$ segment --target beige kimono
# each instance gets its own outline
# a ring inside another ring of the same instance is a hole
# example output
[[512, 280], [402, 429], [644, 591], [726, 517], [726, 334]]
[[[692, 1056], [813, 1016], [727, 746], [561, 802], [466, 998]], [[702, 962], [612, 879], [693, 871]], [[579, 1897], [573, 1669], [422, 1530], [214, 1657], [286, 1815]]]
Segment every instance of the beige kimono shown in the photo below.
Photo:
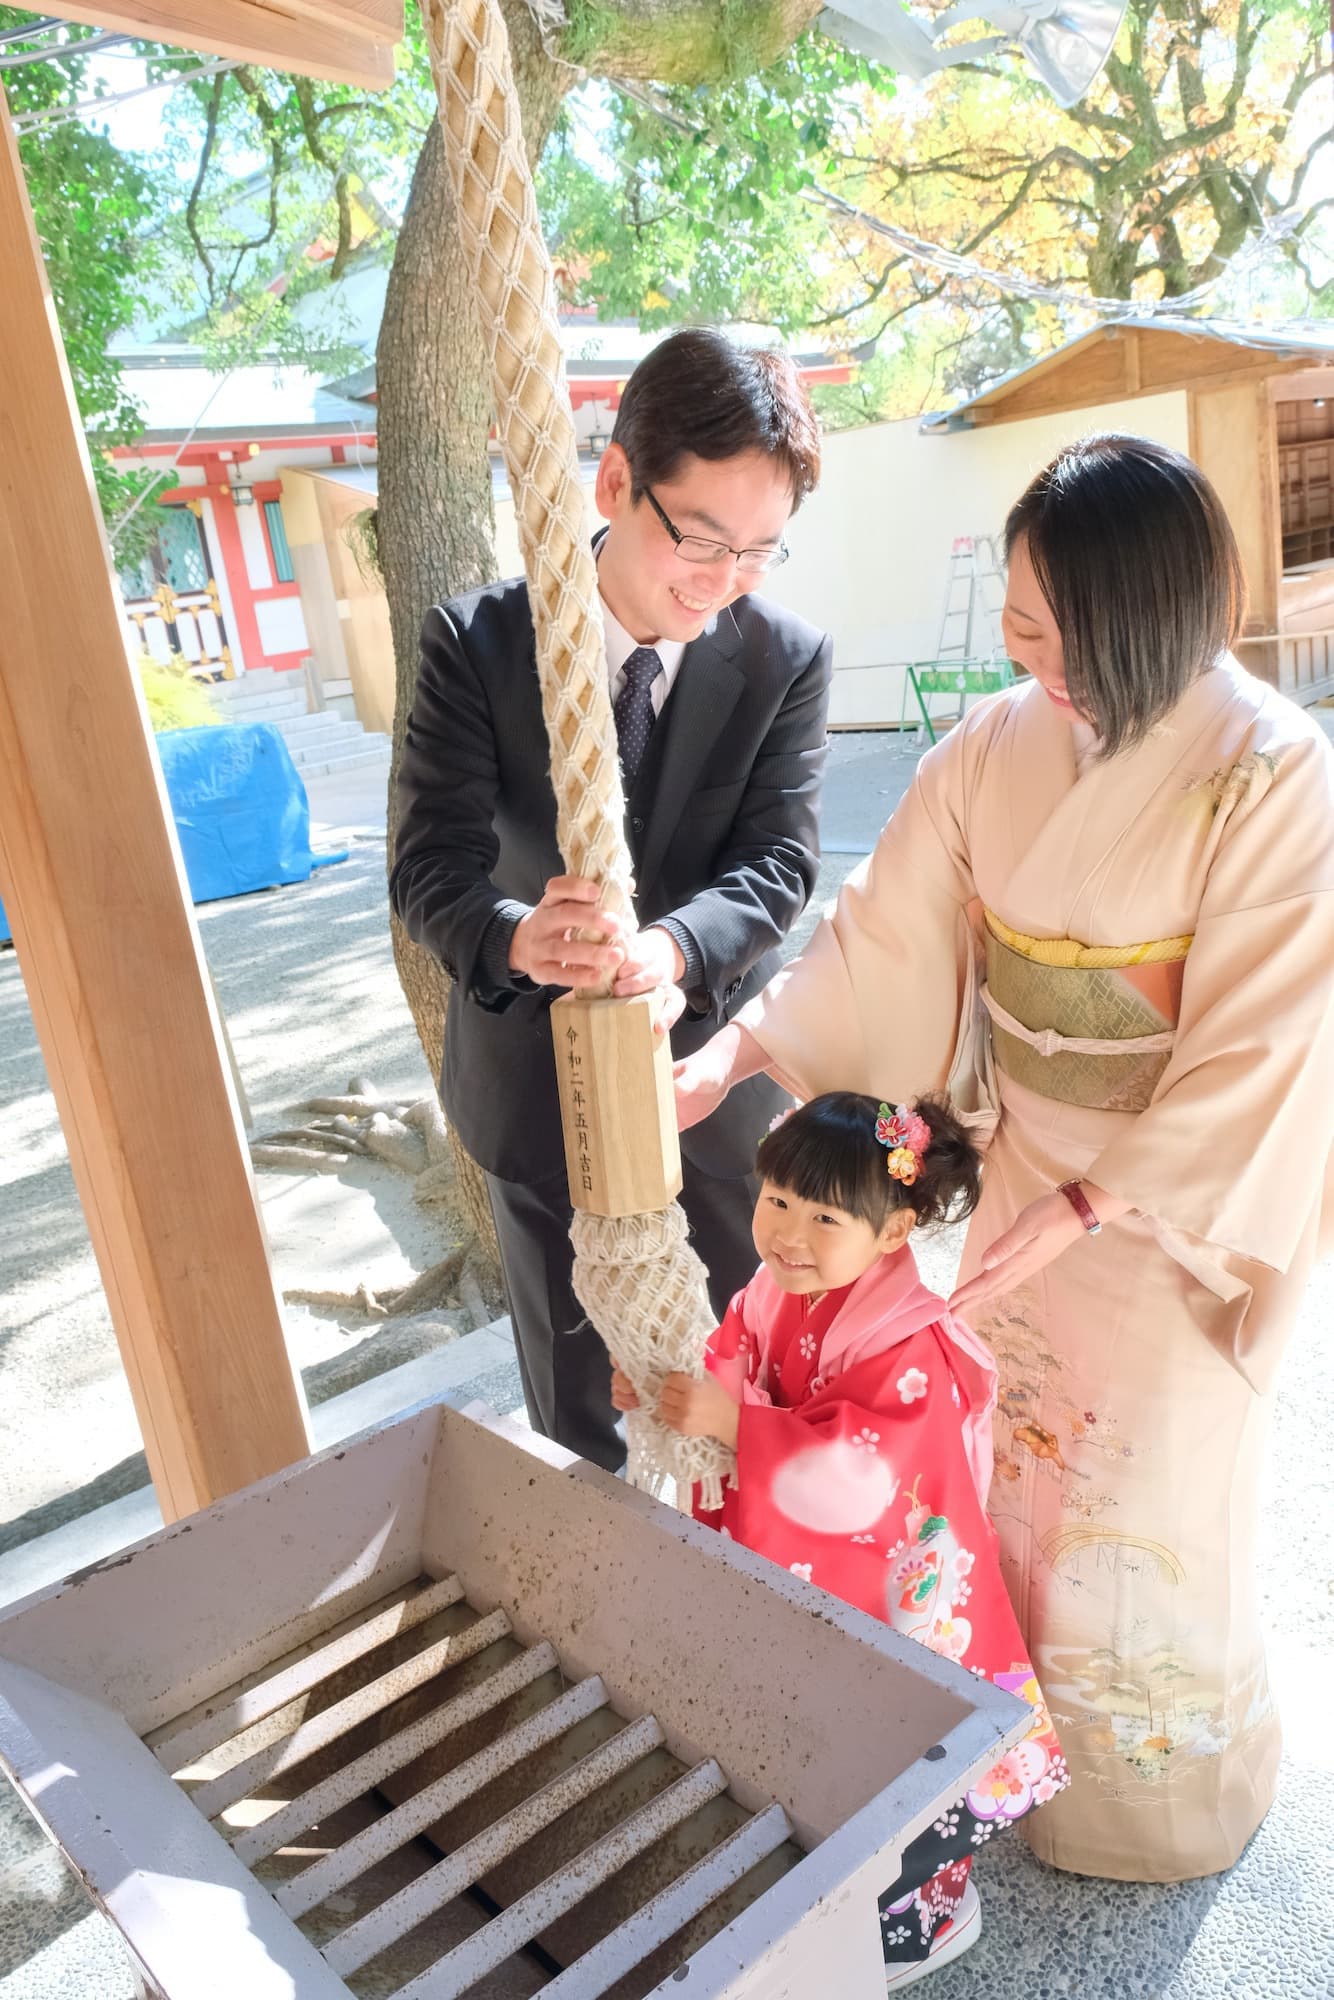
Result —
[[805, 952], [742, 1017], [800, 1096], [843, 1086], [895, 1100], [948, 1084], [984, 1128], [989, 1099], [1000, 1107], [962, 1276], [1029, 1201], [1078, 1175], [1133, 1203], [1135, 1213], [1067, 1251], [1033, 1280], [982, 1309], [977, 1328], [997, 1352], [1001, 1379], [992, 1506], [1012, 1597], [1076, 1781], [1030, 1823], [1034, 1849], [1054, 1865], [1095, 1875], [1165, 1881], [1211, 1873], [1233, 1863], [1272, 1799], [1280, 1746], [1255, 1611], [1255, 1492], [1268, 1389], [1315, 1252], [1324, 1178], [1334, 1142], [1334, 755], [1309, 717], [1228, 660], [1203, 677], [1144, 745], [1078, 770], [1071, 727], [1032, 682], [981, 705], [923, 760], [913, 787]]

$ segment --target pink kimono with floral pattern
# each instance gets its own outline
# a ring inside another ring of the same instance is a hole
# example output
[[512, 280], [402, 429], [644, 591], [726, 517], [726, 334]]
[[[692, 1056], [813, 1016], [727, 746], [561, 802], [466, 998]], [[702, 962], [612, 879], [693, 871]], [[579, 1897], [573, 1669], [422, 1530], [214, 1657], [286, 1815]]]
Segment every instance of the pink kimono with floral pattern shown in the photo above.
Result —
[[985, 1512], [992, 1467], [991, 1418], [997, 1376], [987, 1349], [920, 1280], [909, 1248], [878, 1261], [856, 1284], [827, 1294], [817, 1303], [782, 1292], [763, 1267], [733, 1302], [710, 1344], [708, 1367], [740, 1404], [736, 1481], [719, 1512], [696, 1507], [697, 1518], [1031, 1703], [1034, 1728], [955, 1807], [907, 1849], [903, 1876], [882, 1901], [886, 1955], [891, 1963], [923, 1955], [962, 1897], [969, 1860], [995, 1832], [1032, 1811], [1066, 1783], [1065, 1768], [1001, 1577], [995, 1533]]

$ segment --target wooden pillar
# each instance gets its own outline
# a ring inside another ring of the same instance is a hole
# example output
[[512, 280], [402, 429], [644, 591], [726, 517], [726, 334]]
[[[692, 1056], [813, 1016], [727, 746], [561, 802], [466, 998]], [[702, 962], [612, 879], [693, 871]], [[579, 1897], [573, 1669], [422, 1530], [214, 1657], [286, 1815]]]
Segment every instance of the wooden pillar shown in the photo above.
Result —
[[124, 637], [88, 461], [4, 96], [0, 90], [0, 655], [0, 885], [165, 1518], [173, 1519], [306, 1454], [306, 1427], [286, 1348], [263, 1232], [159, 765]]
[[1282, 686], [1277, 634], [1282, 556], [1276, 423], [1265, 377], [1190, 390], [1188, 403], [1190, 454], [1220, 495], [1236, 536], [1249, 590], [1245, 637], [1258, 637], [1264, 644], [1237, 647], [1239, 655], [1250, 670]]

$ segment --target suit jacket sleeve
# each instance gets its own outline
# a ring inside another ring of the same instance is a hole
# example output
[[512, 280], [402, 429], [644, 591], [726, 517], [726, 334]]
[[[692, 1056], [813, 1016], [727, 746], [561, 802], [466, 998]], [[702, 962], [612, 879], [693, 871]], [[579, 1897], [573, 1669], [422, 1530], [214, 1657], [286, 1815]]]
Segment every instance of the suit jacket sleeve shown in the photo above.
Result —
[[665, 916], [685, 928], [698, 945], [703, 985], [720, 1015], [745, 974], [765, 952], [779, 944], [803, 910], [814, 888], [819, 864], [819, 808], [827, 745], [826, 725], [832, 662], [832, 639], [826, 634], [812, 658], [792, 683], [750, 772], [746, 788], [711, 883]]
[[394, 862], [389, 885], [391, 903], [413, 940], [437, 956], [451, 978], [483, 1006], [499, 1012], [531, 983], [522, 979], [500, 988], [483, 950], [483, 941], [495, 918], [521, 916], [526, 908], [498, 892], [490, 878], [498, 856], [494, 819], [499, 782], [494, 721], [481, 682], [446, 608], [433, 607], [424, 624], [421, 662], [397, 783], [398, 816]]

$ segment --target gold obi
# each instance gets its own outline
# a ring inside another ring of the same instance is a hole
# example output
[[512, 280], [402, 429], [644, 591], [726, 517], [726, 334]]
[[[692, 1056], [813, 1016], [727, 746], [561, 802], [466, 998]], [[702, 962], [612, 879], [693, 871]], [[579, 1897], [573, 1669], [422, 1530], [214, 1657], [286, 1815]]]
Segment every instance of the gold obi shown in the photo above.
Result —
[[1169, 1061], [1178, 1014], [1184, 961], [1192, 940], [1189, 936], [1126, 947], [1088, 947], [1068, 939], [1045, 940], [1023, 936], [986, 911], [987, 982], [982, 997], [991, 1018], [992, 1047], [998, 1067], [1018, 1083], [1044, 1097], [1082, 1107], [1139, 1112], [1147, 1106]]

